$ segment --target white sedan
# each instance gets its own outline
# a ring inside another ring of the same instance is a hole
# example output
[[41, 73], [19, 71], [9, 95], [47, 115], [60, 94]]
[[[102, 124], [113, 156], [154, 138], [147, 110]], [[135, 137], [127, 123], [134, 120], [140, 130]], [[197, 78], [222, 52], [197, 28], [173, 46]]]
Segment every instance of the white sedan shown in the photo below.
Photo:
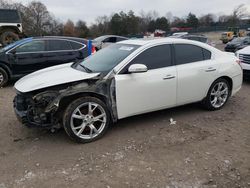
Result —
[[242, 81], [242, 70], [239, 64], [239, 60], [232, 54], [220, 51], [206, 44], [190, 40], [167, 38], [162, 39], [140, 40], [128, 40], [110, 46], [100, 51], [81, 62], [72, 64], [70, 63], [41, 70], [24, 77], [15, 84], [15, 89], [18, 91], [14, 101], [14, 106], [17, 116], [22, 123], [28, 126], [41, 127], [51, 129], [63, 127], [68, 135], [75, 141], [84, 143], [93, 141], [101, 137], [107, 130], [110, 124], [116, 122], [120, 119], [127, 117], [164, 109], [196, 102], [201, 102], [209, 110], [217, 110], [223, 107], [229, 98], [241, 89]]

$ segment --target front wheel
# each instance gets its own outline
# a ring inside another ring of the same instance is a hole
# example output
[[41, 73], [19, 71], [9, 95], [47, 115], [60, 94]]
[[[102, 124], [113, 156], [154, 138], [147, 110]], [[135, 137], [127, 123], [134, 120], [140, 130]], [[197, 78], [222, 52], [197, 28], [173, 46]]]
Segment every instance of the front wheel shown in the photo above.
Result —
[[108, 128], [110, 123], [110, 115], [108, 110], [105, 104], [100, 100], [96, 98], [92, 97], [84, 97], [76, 100], [71, 103], [67, 108], [64, 114], [63, 121], [64, 128], [69, 137], [75, 141], [82, 143], [86, 143], [94, 141], [100, 138], [104, 135]]
[[218, 110], [222, 108], [226, 103], [227, 102], [231, 92], [229, 84], [227, 80], [221, 78], [217, 80], [212, 84], [212, 85], [209, 90], [207, 95], [203, 102], [203, 105], [206, 109], [211, 110]]
[[3, 69], [0, 67], [0, 88], [6, 85], [9, 79], [8, 73]]

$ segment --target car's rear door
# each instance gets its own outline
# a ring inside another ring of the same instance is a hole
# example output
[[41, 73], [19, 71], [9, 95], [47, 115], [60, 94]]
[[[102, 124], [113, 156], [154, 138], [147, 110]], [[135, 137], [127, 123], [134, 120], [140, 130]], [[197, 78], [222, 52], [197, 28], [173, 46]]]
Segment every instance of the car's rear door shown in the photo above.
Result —
[[46, 64], [47, 58], [45, 57], [46, 51], [46, 41], [41, 39], [36, 39], [23, 44], [13, 49], [9, 52], [8, 53], [8, 57], [12, 67], [13, 73], [13, 74], [18, 75], [30, 73], [40, 69], [44, 67], [44, 64]]
[[[172, 65], [171, 48], [170, 44], [163, 44], [165, 45], [155, 46], [147, 49], [134, 58], [129, 64], [125, 66], [120, 73], [115, 76], [116, 88], [116, 97], [118, 116], [119, 119], [130, 116], [166, 108], [169, 107], [175, 106], [176, 102], [176, 86], [177, 80], [176, 67]], [[143, 64], [148, 67], [148, 71], [143, 73], [128, 73], [128, 67], [133, 64]]]
[[47, 40], [47, 45], [48, 53], [46, 54], [47, 60], [46, 66], [52, 66], [66, 63], [73, 62], [77, 60], [76, 55], [76, 51], [72, 49], [72, 47], [70, 43], [70, 41], [62, 39], [51, 39]]
[[217, 76], [219, 67], [219, 63], [214, 60], [210, 51], [195, 45], [189, 44], [174, 44], [175, 58], [175, 62], [177, 70], [178, 77], [177, 98], [177, 104], [180, 105], [199, 101], [203, 99], [206, 95], [209, 88], [211, 84]]

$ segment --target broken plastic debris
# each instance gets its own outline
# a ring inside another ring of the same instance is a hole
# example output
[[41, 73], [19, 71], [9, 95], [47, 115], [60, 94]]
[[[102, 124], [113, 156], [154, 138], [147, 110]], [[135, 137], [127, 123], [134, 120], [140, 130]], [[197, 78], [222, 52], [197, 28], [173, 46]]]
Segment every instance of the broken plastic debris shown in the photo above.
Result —
[[176, 125], [176, 121], [174, 120], [172, 119], [174, 118], [170, 118], [170, 125]]

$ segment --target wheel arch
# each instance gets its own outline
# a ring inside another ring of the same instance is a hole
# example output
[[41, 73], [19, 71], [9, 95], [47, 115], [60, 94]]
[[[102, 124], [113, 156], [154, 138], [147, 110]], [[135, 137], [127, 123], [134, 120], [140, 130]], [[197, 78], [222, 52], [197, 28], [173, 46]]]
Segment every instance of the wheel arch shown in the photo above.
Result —
[[20, 30], [15, 26], [1, 26], [0, 29], [0, 34], [4, 33], [6, 31], [11, 31], [17, 33], [15, 34], [20, 34]]
[[215, 81], [219, 79], [224, 79], [229, 83], [230, 89], [230, 93], [232, 91], [233, 87], [233, 81], [231, 77], [227, 76], [222, 76], [220, 77], [215, 80]]
[[70, 95], [65, 96], [60, 99], [59, 104], [59, 109], [58, 111], [60, 115], [60, 111], [61, 112], [65, 113], [64, 112], [69, 104], [73, 101], [79, 98], [84, 97], [92, 97], [96, 98], [100, 100], [106, 104], [112, 118], [113, 122], [117, 120], [111, 107], [111, 105], [108, 99], [108, 97], [102, 94], [97, 93], [93, 92], [79, 92], [81, 93], [77, 93]]
[[225, 76], [221, 76], [212, 81], [209, 87], [208, 87], [202, 100], [204, 100], [206, 97], [209, 91], [209, 90], [214, 83], [215, 82], [219, 79], [224, 79], [228, 81], [230, 88], [230, 95], [231, 95], [233, 87], [233, 81], [231, 77], [229, 76], [223, 75]]
[[12, 73], [9, 67], [4, 64], [0, 62], [0, 68], [4, 69], [7, 73], [9, 77], [10, 80], [12, 76]]

